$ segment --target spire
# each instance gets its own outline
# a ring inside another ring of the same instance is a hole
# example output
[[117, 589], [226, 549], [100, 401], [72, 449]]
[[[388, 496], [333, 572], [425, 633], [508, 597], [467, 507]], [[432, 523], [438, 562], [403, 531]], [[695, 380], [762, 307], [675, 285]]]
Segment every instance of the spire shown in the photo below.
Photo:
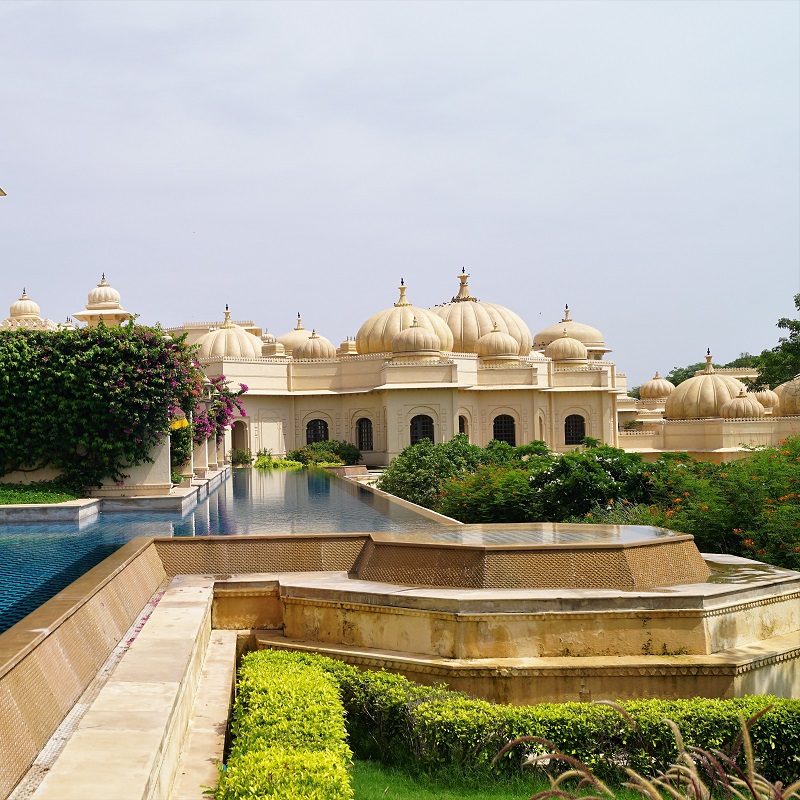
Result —
[[221, 328], [226, 329], [234, 328], [234, 324], [231, 320], [231, 316], [228, 305], [229, 304], [225, 304], [224, 321]]
[[710, 349], [708, 347], [706, 357], [705, 355], [706, 365], [704, 371], [706, 373], [713, 373], [714, 369], [712, 363], [712, 357]]
[[394, 303], [395, 308], [396, 307], [410, 306], [412, 305], [408, 300], [406, 296], [406, 288], [403, 280], [401, 277], [400, 285], [398, 288], [400, 292], [398, 302]]
[[469, 301], [476, 302], [477, 298], [473, 297], [470, 293], [467, 280], [468, 281], [470, 274], [466, 272], [464, 267], [462, 267], [462, 272], [458, 276], [460, 283], [459, 290], [456, 296], [452, 297], [450, 302], [462, 302]]
[[296, 325], [295, 330], [304, 330], [302, 323], [301, 316], [300, 312], [298, 310], [297, 317], [297, 321]]
[[564, 318], [563, 318], [562, 322], [567, 322], [572, 321], [570, 317], [570, 313], [568, 304], [565, 304]]

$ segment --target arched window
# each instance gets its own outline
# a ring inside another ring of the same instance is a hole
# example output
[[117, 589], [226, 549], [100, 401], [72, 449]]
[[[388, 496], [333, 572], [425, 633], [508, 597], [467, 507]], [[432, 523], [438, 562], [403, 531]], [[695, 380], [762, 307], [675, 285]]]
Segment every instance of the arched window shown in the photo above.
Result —
[[328, 425], [326, 421], [321, 419], [312, 419], [307, 423], [306, 430], [306, 443], [311, 444], [317, 442], [321, 442], [328, 441], [329, 437]]
[[248, 448], [247, 433], [247, 427], [244, 422], [238, 421], [233, 423], [231, 431], [231, 443], [232, 449], [238, 449], [245, 450]]
[[415, 415], [410, 422], [410, 442], [412, 446], [424, 439], [434, 440], [434, 423], [432, 418], [427, 415]]
[[367, 418], [359, 418], [356, 424], [357, 438], [357, 446], [360, 451], [373, 451], [373, 428], [372, 421]]
[[564, 426], [565, 436], [565, 444], [570, 445], [574, 445], [581, 444], [586, 435], [585, 430], [585, 419], [580, 415], [574, 414], [566, 417]]
[[459, 434], [468, 434], [468, 421], [465, 415], [459, 415], [458, 419], [458, 423], [459, 427], [458, 430]]
[[516, 446], [515, 427], [515, 422], [512, 416], [505, 414], [496, 416], [493, 422], [493, 439], [505, 442], [512, 446]]

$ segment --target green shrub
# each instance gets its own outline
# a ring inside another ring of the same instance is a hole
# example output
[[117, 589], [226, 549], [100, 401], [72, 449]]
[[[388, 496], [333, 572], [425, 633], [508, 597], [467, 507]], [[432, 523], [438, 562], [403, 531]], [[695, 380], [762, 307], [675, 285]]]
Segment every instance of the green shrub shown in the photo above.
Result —
[[304, 466], [302, 463], [284, 458], [274, 458], [270, 450], [258, 450], [253, 467], [261, 469], [298, 469]]
[[79, 495], [68, 490], [58, 482], [37, 482], [29, 484], [0, 484], [0, 505], [9, 504], [26, 504], [59, 503], [78, 499]]
[[251, 450], [242, 448], [234, 448], [231, 452], [231, 466], [251, 466], [253, 462], [253, 458]]
[[343, 707], [334, 673], [327, 673], [312, 661], [292, 659], [291, 654], [256, 651], [245, 656], [240, 667], [232, 720], [233, 745], [215, 794], [216, 800], [240, 800], [257, 797], [314, 798], [321, 800], [348, 800], [353, 796], [347, 769], [353, 757], [346, 739]]
[[357, 447], [347, 442], [336, 440], [329, 440], [322, 442], [316, 442], [295, 450], [289, 451], [286, 455], [287, 459], [299, 462], [306, 466], [337, 466], [358, 464], [361, 460], [362, 456]]

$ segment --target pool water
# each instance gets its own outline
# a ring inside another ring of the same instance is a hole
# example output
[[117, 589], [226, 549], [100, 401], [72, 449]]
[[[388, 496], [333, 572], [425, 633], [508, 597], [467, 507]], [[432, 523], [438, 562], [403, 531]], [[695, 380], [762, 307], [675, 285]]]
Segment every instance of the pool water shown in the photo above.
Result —
[[423, 531], [446, 527], [358, 486], [318, 470], [234, 470], [232, 477], [187, 515], [145, 512], [137, 513], [105, 513], [86, 526], [63, 523], [24, 523], [0, 526], [0, 632], [7, 629], [130, 540], [139, 536], [160, 537], [314, 532]]

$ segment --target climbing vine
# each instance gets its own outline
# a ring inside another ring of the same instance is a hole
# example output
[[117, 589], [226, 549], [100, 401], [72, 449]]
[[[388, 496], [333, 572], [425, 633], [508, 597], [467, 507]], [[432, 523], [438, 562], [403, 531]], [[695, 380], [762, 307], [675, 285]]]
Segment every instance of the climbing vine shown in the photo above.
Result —
[[123, 326], [86, 328], [69, 331], [0, 331], [0, 476], [17, 470], [32, 471], [48, 466], [61, 472], [63, 484], [81, 492], [107, 481], [122, 481], [127, 467], [149, 461], [149, 452], [168, 434], [171, 419], [178, 409], [187, 414], [196, 409], [202, 390], [202, 376], [190, 348], [181, 340], [171, 340], [159, 329], [138, 325], [134, 322]]

